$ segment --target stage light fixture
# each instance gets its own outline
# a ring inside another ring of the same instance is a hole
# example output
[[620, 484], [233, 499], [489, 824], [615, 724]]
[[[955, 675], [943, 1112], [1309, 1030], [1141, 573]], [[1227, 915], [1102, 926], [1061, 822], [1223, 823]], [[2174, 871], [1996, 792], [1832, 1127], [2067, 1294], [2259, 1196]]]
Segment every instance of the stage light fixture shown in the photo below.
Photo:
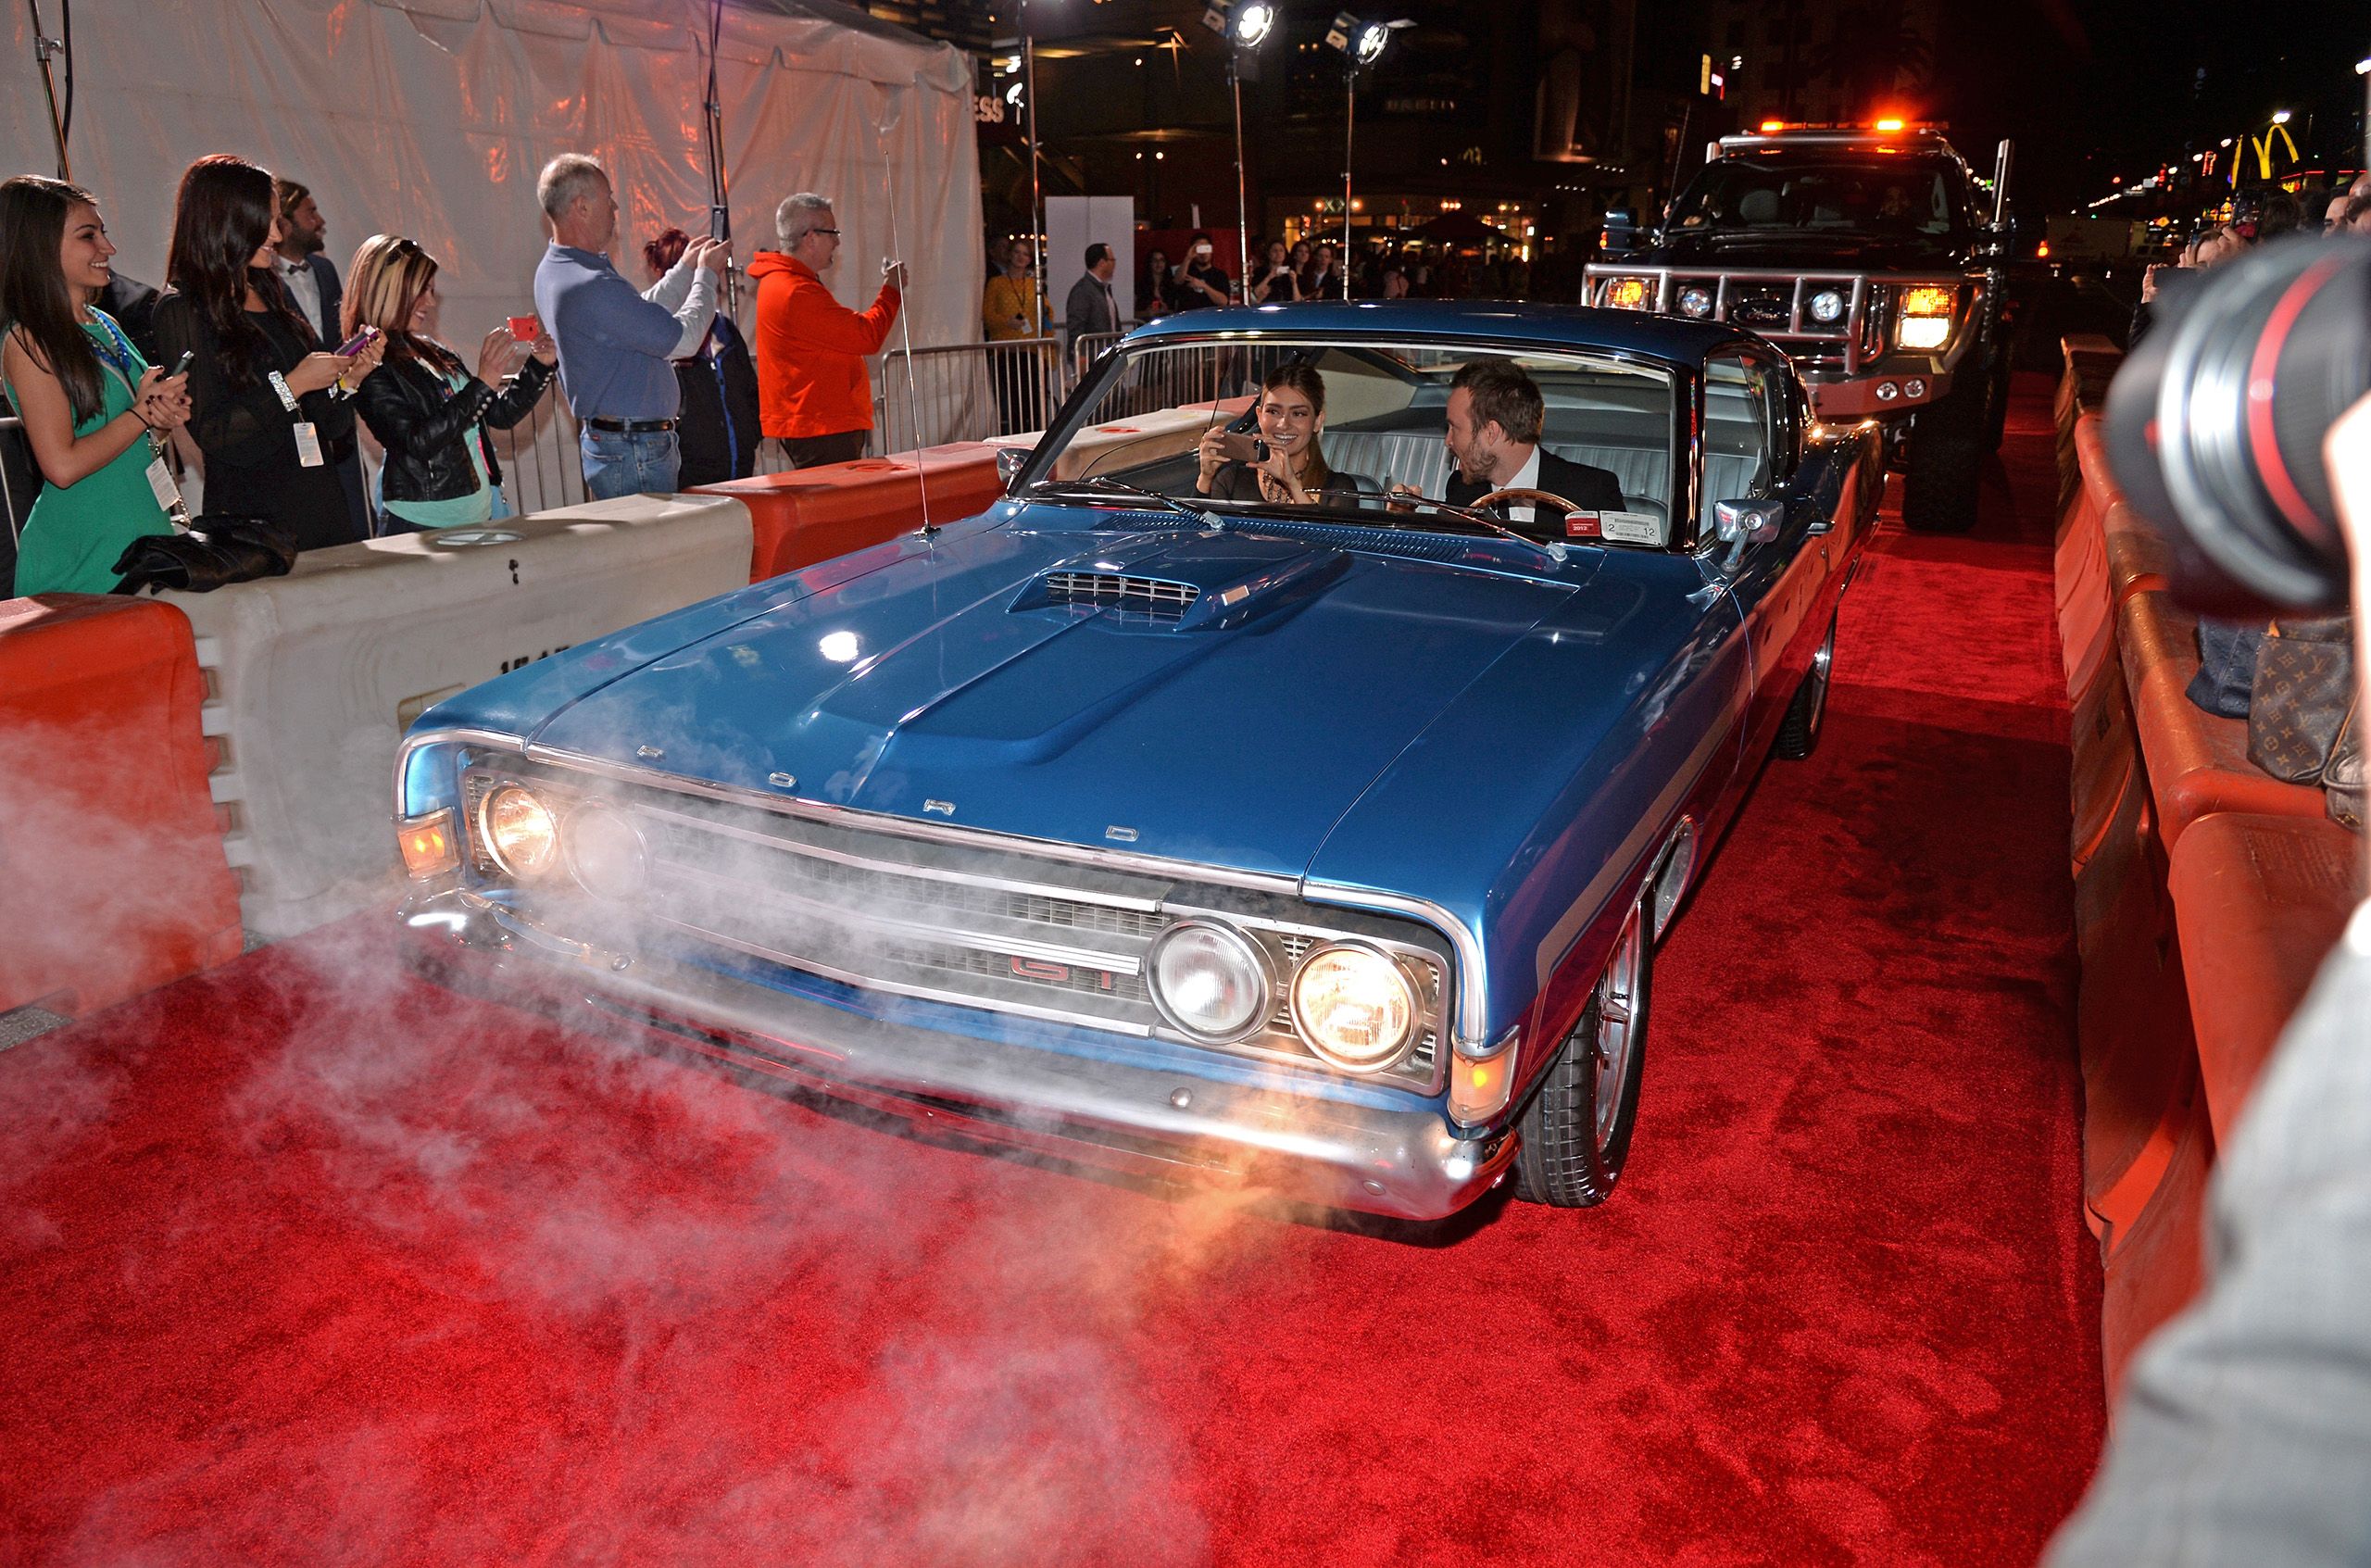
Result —
[[1255, 48], [1263, 41], [1273, 27], [1275, 18], [1275, 6], [1261, 0], [1249, 0], [1235, 11], [1231, 30], [1233, 40], [1238, 47]]

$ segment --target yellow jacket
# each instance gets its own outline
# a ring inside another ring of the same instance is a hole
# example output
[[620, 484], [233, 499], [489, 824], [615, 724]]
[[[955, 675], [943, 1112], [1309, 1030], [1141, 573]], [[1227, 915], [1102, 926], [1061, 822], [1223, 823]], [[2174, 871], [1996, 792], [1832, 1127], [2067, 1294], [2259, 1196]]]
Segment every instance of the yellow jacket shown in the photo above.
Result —
[[[1001, 273], [988, 281], [984, 291], [982, 313], [986, 338], [990, 341], [1023, 339], [1043, 335], [1035, 274], [1025, 274], [1018, 280]], [[1012, 322], [1015, 316], [1031, 324], [1025, 329], [1016, 328]]]

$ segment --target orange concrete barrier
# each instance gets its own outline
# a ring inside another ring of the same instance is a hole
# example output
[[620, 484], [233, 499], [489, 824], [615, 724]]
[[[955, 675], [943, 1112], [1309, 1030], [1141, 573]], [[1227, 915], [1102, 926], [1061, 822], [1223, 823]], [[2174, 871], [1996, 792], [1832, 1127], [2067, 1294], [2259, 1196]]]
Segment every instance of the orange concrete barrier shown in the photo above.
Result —
[[2131, 706], [2119, 660], [2111, 658], [2101, 663], [2096, 679], [2073, 700], [2070, 718], [2071, 867], [2076, 876], [2101, 849], [2128, 793], [2137, 787], [2144, 799], [2147, 794]]
[[2200, 665], [2195, 641], [2196, 618], [2175, 608], [2164, 591], [2143, 591], [2128, 597], [2119, 610], [2119, 640], [2126, 679], [2164, 840], [2170, 853], [2189, 825], [2209, 814], [2221, 811], [2319, 818], [2326, 814], [2322, 790], [2274, 780], [2247, 758], [2247, 722], [2209, 714], [2188, 700], [2184, 690]]
[[2184, 834], [2172, 858], [2168, 884], [2177, 908], [2203, 1087], [2216, 1141], [2227, 1140], [2263, 1065], [2365, 892], [2359, 840], [2327, 819], [2227, 813], [2202, 818]]
[[2150, 1148], [2145, 1199], [2103, 1237], [2104, 1274], [2101, 1311], [2102, 1363], [2108, 1397], [2113, 1403], [2133, 1354], [2153, 1331], [2189, 1304], [2204, 1284], [2203, 1235], [2204, 1210], [2215, 1144], [2194, 1072], [2182, 1091], [2168, 1103], [2166, 1117]]
[[205, 688], [189, 620], [170, 606], [119, 597], [57, 594], [0, 602], [0, 1011], [32, 1003], [69, 1017], [89, 1012], [238, 955], [242, 946], [237, 882], [223, 855], [222, 832], [207, 781], [217, 746], [201, 733]]
[[746, 505], [754, 526], [750, 582], [760, 581], [875, 545], [922, 526], [925, 495], [931, 521], [941, 525], [977, 514], [1003, 493], [996, 469], [996, 447], [984, 443], [957, 443], [877, 458], [867, 458], [698, 487], [698, 493], [730, 496]]

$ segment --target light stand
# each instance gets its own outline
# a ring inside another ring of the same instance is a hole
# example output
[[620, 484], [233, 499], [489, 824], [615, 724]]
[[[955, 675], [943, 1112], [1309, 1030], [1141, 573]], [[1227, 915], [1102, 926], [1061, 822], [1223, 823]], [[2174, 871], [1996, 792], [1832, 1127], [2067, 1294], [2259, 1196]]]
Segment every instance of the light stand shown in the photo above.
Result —
[[[718, 57], [724, 0], [714, 0], [709, 41], [709, 69], [705, 107], [708, 172], [709, 183], [710, 237], [730, 243], [732, 234], [721, 95], [718, 82]], [[723, 271], [725, 311], [738, 329], [739, 268], [729, 258]]]
[[1246, 0], [1238, 6], [1235, 0], [1207, 0], [1202, 22], [1229, 41], [1228, 77], [1233, 106], [1238, 202], [1238, 283], [1244, 304], [1249, 302], [1248, 199], [1240, 92], [1243, 55], [1256, 50], [1273, 28], [1277, 7], [1266, 0]]
[[1034, 74], [1034, 43], [1026, 28], [1026, 0], [1020, 0], [1020, 22], [1023, 56], [1023, 75], [1027, 111], [1032, 191], [1032, 232], [1036, 320], [1032, 322], [1033, 336], [1043, 335], [1046, 328], [1046, 286], [1045, 223], [1040, 163], [1042, 154], [1038, 136]]
[[[73, 63], [70, 45], [71, 17], [70, 6], [65, 14], [66, 40], [46, 37], [43, 25], [38, 0], [29, 0], [36, 56], [44, 82], [57, 157], [57, 177], [69, 184], [72, 179], [67, 145], [68, 130], [67, 116], [70, 116], [73, 92]], [[59, 52], [67, 55], [67, 108], [61, 116], [51, 61]]]
[[1354, 122], [1356, 87], [1359, 71], [1379, 60], [1388, 45], [1393, 31], [1415, 25], [1411, 19], [1399, 19], [1389, 22], [1363, 22], [1348, 11], [1337, 13], [1324, 41], [1344, 54], [1346, 60], [1346, 107], [1343, 215], [1344, 235], [1339, 260], [1341, 299], [1349, 300], [1353, 258], [1352, 241]]

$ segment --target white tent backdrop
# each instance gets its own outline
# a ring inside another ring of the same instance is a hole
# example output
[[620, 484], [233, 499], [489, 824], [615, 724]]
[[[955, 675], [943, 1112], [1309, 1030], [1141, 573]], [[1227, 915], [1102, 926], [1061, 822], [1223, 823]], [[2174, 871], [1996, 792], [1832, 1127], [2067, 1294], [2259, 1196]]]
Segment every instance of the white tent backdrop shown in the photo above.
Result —
[[[533, 188], [540, 165], [563, 150], [593, 153], [612, 171], [622, 212], [617, 259], [628, 277], [645, 281], [640, 245], [669, 224], [705, 233], [709, 199], [703, 128], [710, 6], [698, 0], [73, 0], [76, 101], [69, 149], [76, 180], [97, 194], [126, 274], [161, 286], [178, 175], [194, 156], [233, 152], [310, 186], [329, 225], [327, 254], [344, 275], [357, 245], [372, 232], [408, 233], [442, 262], [443, 335], [471, 358], [479, 336], [509, 315], [532, 310], [531, 276], [547, 241]], [[789, 192], [812, 189], [832, 197], [845, 239], [833, 291], [857, 309], [870, 305], [895, 226], [914, 274], [908, 307], [914, 346], [977, 340], [983, 269], [977, 255], [982, 221], [970, 59], [955, 48], [795, 11], [734, 3], [723, 14], [719, 71], [736, 259], [774, 245], [773, 206]], [[0, 56], [0, 171], [54, 174], [56, 160], [25, 4], [13, 0]], [[755, 291], [743, 289], [742, 322], [752, 320]], [[58, 31], [58, 3], [49, 0], [43, 21]]]

